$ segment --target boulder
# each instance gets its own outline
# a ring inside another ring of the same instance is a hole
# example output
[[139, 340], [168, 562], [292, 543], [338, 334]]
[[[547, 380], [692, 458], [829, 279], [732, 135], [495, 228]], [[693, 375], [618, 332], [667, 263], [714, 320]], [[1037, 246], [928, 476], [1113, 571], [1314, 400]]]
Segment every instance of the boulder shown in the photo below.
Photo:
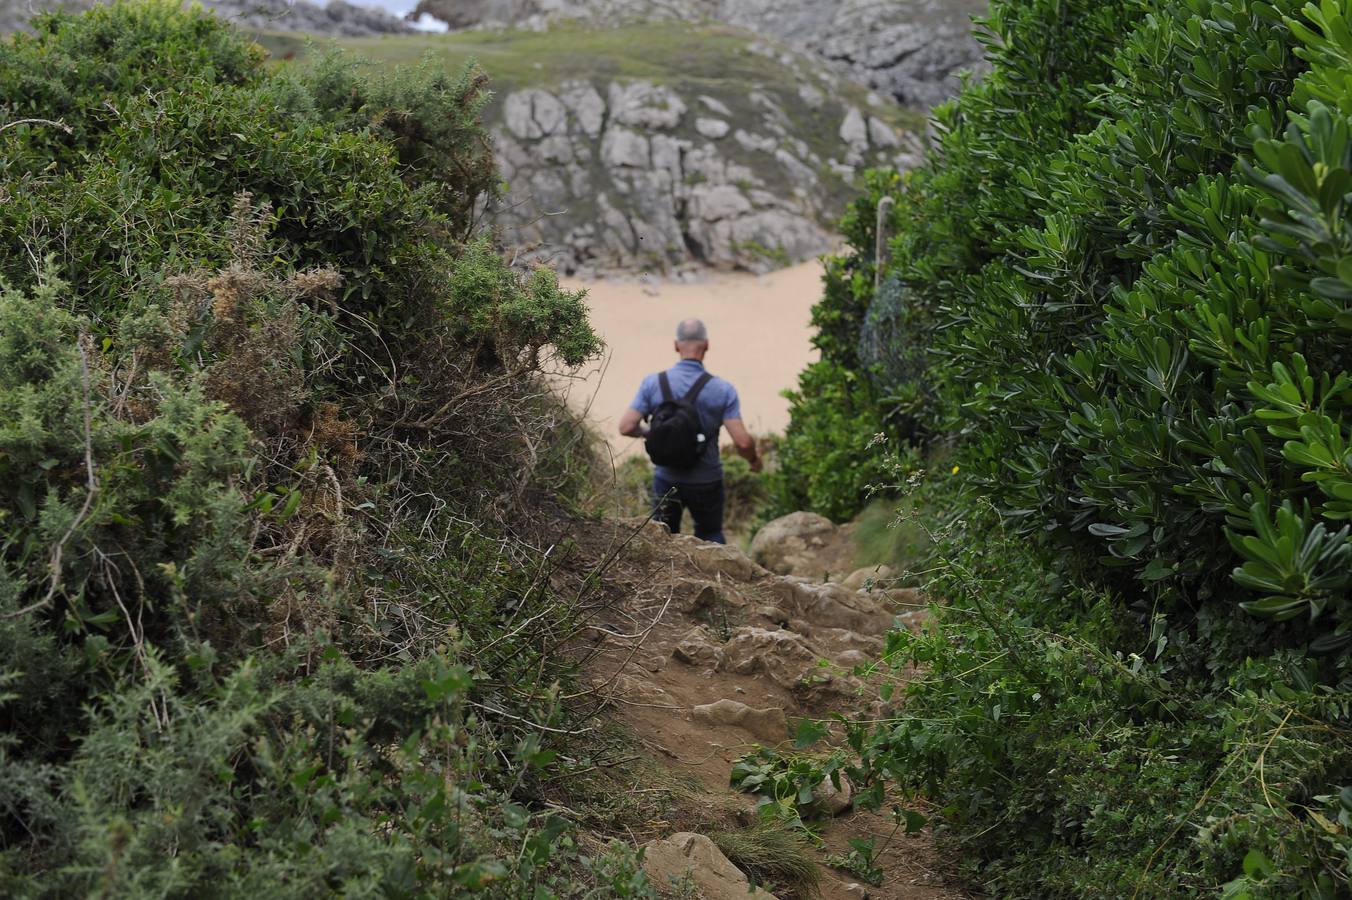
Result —
[[814, 513], [799, 511], [769, 522], [758, 531], [750, 547], [751, 559], [775, 572], [782, 574], [805, 575], [819, 574], [816, 561], [817, 553], [835, 533], [837, 526], [825, 517]]
[[643, 677], [629, 674], [621, 674], [614, 679], [612, 687], [614, 694], [632, 703], [636, 703], [663, 706], [674, 706], [674, 699], [665, 690], [652, 683]]
[[891, 566], [883, 564], [857, 569], [839, 583], [851, 590], [863, 590], [871, 584], [880, 587], [884, 587], [888, 585], [898, 577], [897, 571]]
[[868, 134], [870, 143], [875, 147], [888, 148], [895, 148], [900, 146], [900, 140], [895, 130], [877, 117], [870, 117], [868, 121]]
[[700, 185], [691, 190], [690, 212], [693, 217], [709, 222], [714, 222], [736, 217], [751, 211], [753, 207], [751, 203], [738, 187], [728, 184]]
[[690, 535], [675, 535], [672, 539], [684, 545], [682, 549], [686, 550], [696, 568], [705, 575], [715, 579], [720, 577], [739, 582], [750, 582], [767, 575], [766, 571], [755, 563], [735, 546], [715, 544], [699, 540]]
[[775, 900], [774, 895], [759, 889], [752, 888], [746, 875], [736, 868], [708, 837], [683, 831], [663, 840], [651, 841], [643, 847], [643, 866], [653, 884], [664, 891], [687, 880], [693, 882], [699, 897], [710, 900]]
[[519, 138], [531, 140], [553, 135], [563, 127], [566, 121], [566, 110], [563, 104], [557, 97], [543, 90], [531, 89], [510, 93], [504, 101], [503, 120], [508, 130]]
[[676, 644], [672, 651], [672, 657], [682, 663], [693, 666], [716, 665], [719, 658], [719, 647], [711, 640], [707, 631], [702, 627], [696, 627], [687, 632]]
[[723, 699], [711, 704], [700, 705], [693, 708], [692, 714], [695, 721], [715, 725], [729, 725], [741, 728], [766, 743], [777, 743], [786, 739], [788, 726], [784, 710], [779, 708], [753, 708], [744, 703], [729, 699]]
[[770, 630], [749, 626], [738, 629], [717, 652], [716, 670], [745, 675], [764, 673], [777, 684], [786, 689], [796, 689], [806, 675], [814, 674], [821, 656], [801, 634], [785, 630]]
[[867, 147], [869, 139], [869, 131], [867, 123], [862, 113], [856, 108], [851, 107], [848, 111], [839, 129], [839, 137], [846, 145]]
[[609, 91], [609, 103], [612, 119], [621, 124], [649, 130], [670, 129], [678, 125], [688, 107], [678, 94], [670, 88], [644, 81], [626, 83], [612, 82]]
[[852, 784], [844, 774], [836, 773], [841, 785], [838, 789], [832, 779], [828, 777], [813, 789], [813, 807], [821, 813], [827, 816], [836, 816], [850, 809], [852, 802]]
[[648, 169], [651, 162], [650, 146], [647, 138], [636, 132], [622, 127], [614, 127], [606, 132], [601, 144], [601, 159], [606, 166], [613, 169], [623, 168]]
[[569, 82], [562, 86], [560, 97], [573, 116], [579, 129], [589, 138], [594, 139], [599, 137], [604, 123], [606, 109], [605, 102], [594, 86], [587, 82]]
[[704, 137], [715, 140], [725, 137], [731, 130], [730, 124], [724, 120], [715, 118], [703, 117], [698, 117], [695, 122], [696, 131]]

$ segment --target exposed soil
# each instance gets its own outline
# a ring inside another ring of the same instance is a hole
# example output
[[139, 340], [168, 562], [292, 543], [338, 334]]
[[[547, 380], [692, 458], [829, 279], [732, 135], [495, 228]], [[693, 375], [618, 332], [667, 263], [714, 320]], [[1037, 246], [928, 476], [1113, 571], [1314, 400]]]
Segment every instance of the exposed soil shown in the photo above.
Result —
[[[650, 811], [648, 821], [626, 826], [635, 844], [669, 836], [672, 831], [744, 827], [755, 822], [755, 800], [729, 787], [730, 767], [756, 745], [791, 747], [789, 731], [795, 718], [823, 718], [834, 712], [868, 715], [882, 711], [875, 687], [854, 673], [854, 666], [875, 659], [895, 615], [908, 628], [920, 625], [913, 590], [858, 592], [842, 586], [780, 576], [755, 565], [736, 548], [713, 545], [648, 524], [627, 547], [609, 576], [616, 601], [598, 630], [599, 651], [590, 664], [589, 679], [609, 702], [607, 714], [648, 757], [633, 764], [689, 785], [691, 789], [663, 795], [664, 808]], [[819, 825], [825, 847], [814, 851], [823, 865], [822, 898], [862, 897], [845, 889], [859, 877], [824, 866], [829, 853], [847, 853], [849, 838], [874, 836], [887, 847], [877, 863], [887, 875], [881, 887], [867, 889], [870, 897], [935, 900], [969, 896], [944, 882], [943, 866], [927, 829], [910, 837], [897, 832], [888, 814], [853, 810]], [[773, 712], [733, 725], [696, 708], [724, 700], [736, 701], [756, 710], [782, 710], [789, 726]], [[833, 543], [823, 571], [842, 568], [841, 547]]]

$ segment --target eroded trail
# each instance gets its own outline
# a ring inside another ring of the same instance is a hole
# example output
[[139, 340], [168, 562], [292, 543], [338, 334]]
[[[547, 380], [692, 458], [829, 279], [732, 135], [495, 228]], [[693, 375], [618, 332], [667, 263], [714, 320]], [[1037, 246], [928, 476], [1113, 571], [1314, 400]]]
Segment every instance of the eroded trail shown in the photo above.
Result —
[[[706, 860], [706, 841], [662, 842], [673, 833], [723, 827], [745, 828], [756, 823], [755, 798], [734, 790], [728, 782], [733, 763], [758, 746], [792, 748], [791, 727], [799, 718], [824, 719], [833, 712], [873, 715], [883, 711], [875, 688], [854, 671], [877, 658], [894, 620], [914, 628], [923, 612], [914, 591], [876, 589], [862, 571], [838, 584], [776, 574], [756, 564], [738, 549], [708, 544], [649, 523], [629, 545], [613, 575], [623, 599], [607, 614], [601, 650], [592, 663], [590, 679], [610, 702], [610, 712], [658, 766], [686, 779], [693, 787], [678, 809], [667, 810], [638, 841], [651, 840], [647, 854], [650, 877], [662, 890], [689, 865], [701, 895], [711, 898], [747, 896], [735, 870], [719, 875], [727, 860]], [[965, 896], [944, 886], [929, 832], [904, 835], [887, 814], [857, 811], [828, 784], [816, 791], [814, 826], [824, 843], [813, 851], [823, 864], [820, 894], [823, 898], [870, 897], [934, 900]], [[874, 836], [884, 849], [875, 864], [885, 873], [881, 887], [859, 885], [860, 878], [824, 865], [828, 855], [849, 853], [848, 839]], [[811, 544], [834, 554], [833, 565], [840, 566], [839, 541], [810, 540], [778, 568], [814, 568]]]

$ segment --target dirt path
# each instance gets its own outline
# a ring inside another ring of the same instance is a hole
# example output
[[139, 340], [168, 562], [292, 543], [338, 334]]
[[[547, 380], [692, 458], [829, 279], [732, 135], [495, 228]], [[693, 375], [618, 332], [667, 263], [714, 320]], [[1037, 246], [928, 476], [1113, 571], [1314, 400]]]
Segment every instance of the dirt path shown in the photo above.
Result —
[[[824, 718], [832, 712], [877, 713], [876, 693], [853, 672], [855, 666], [876, 658], [896, 614], [907, 625], [918, 625], [917, 597], [911, 591], [870, 592], [771, 574], [734, 548], [711, 545], [649, 524], [627, 551], [615, 575], [622, 601], [609, 618], [603, 649], [592, 664], [591, 681], [612, 699], [613, 716], [658, 765], [698, 786], [684, 802], [695, 808], [662, 810], [660, 824], [635, 840], [668, 837], [671, 831], [696, 830], [689, 822], [718, 824], [719, 816], [743, 828], [755, 822], [754, 799], [729, 787], [732, 764], [757, 745], [792, 747], [788, 731], [796, 718]], [[877, 836], [879, 845], [891, 839], [877, 864], [886, 874], [882, 886], [867, 888], [867, 897], [906, 900], [944, 900], [966, 896], [945, 886], [929, 832], [895, 835], [890, 817], [872, 812], [847, 812], [819, 823], [824, 846], [815, 852], [820, 862], [832, 853], [847, 853], [849, 838]], [[865, 897], [859, 877], [823, 866], [820, 896], [828, 899]]]
[[821, 297], [822, 264], [812, 261], [762, 276], [716, 272], [697, 284], [654, 284], [637, 280], [569, 281], [566, 287], [587, 290], [591, 321], [607, 344], [607, 358], [577, 379], [561, 382], [572, 405], [586, 411], [620, 456], [636, 452], [637, 443], [619, 437], [614, 426], [645, 375], [671, 365], [675, 358], [671, 344], [676, 323], [686, 317], [702, 317], [710, 329], [711, 348], [706, 361], [710, 371], [733, 382], [741, 396], [744, 420], [754, 433], [782, 433], [788, 422], [788, 402], [780, 393], [795, 386], [799, 372], [818, 355], [812, 347], [811, 308]]

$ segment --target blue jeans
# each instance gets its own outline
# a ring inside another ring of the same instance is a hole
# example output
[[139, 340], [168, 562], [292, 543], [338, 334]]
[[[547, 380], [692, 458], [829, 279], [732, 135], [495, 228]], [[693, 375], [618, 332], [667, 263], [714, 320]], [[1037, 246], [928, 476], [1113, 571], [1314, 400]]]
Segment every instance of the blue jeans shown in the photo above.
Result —
[[684, 510], [689, 509], [694, 523], [694, 534], [699, 539], [721, 544], [726, 543], [723, 531], [725, 492], [723, 480], [701, 484], [684, 484], [673, 482], [656, 475], [653, 481], [653, 497], [654, 519], [665, 524], [673, 534], [679, 533]]

